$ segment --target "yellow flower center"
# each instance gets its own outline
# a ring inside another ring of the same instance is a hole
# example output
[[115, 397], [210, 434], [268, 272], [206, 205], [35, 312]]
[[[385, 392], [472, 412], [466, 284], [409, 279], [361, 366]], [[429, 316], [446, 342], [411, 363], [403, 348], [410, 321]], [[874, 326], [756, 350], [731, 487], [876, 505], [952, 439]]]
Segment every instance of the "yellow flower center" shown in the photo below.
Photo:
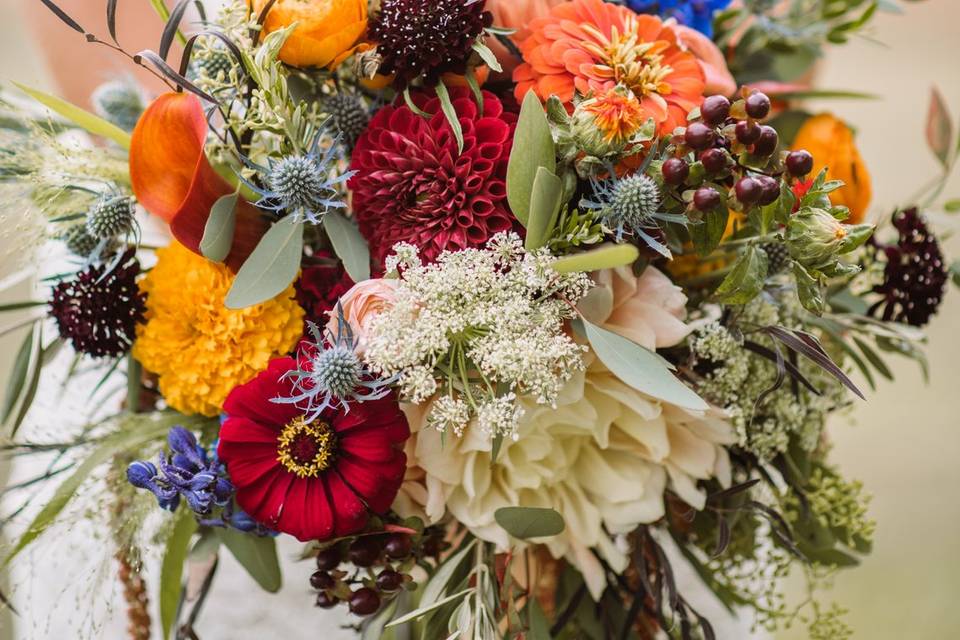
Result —
[[655, 94], [670, 94], [672, 89], [667, 79], [673, 71], [672, 67], [663, 63], [663, 53], [670, 45], [667, 41], [638, 42], [638, 37], [628, 22], [626, 30], [622, 35], [615, 26], [608, 37], [591, 25], [582, 25], [581, 28], [590, 33], [596, 40], [595, 42], [583, 42], [582, 46], [602, 63], [594, 66], [593, 71], [600, 77], [626, 85], [639, 97]]
[[287, 470], [301, 478], [316, 477], [323, 471], [330, 467], [333, 461], [336, 439], [334, 431], [327, 423], [317, 420], [308, 423], [303, 416], [299, 416], [285, 426], [278, 439], [278, 460]]

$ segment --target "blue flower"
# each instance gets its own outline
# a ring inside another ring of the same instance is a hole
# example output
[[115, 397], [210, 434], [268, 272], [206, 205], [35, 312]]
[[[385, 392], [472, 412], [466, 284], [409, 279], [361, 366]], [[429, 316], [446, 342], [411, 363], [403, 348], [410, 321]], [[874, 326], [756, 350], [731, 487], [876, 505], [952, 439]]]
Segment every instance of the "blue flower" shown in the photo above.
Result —
[[159, 454], [156, 464], [146, 461], [136, 461], [129, 465], [127, 472], [128, 481], [135, 487], [149, 490], [156, 496], [160, 507], [174, 512], [178, 507], [182, 497], [192, 511], [199, 516], [211, 514], [215, 507], [226, 507], [232, 500], [234, 489], [226, 476], [224, 467], [214, 455], [210, 455], [200, 446], [192, 433], [180, 426], [174, 426], [168, 434], [169, 454]]
[[730, 4], [731, 0], [626, 0], [626, 4], [632, 9], [640, 13], [656, 14], [663, 18], [674, 18], [679, 23], [695, 29], [708, 37], [713, 37], [713, 18], [715, 12], [725, 9]]
[[389, 385], [396, 381], [396, 377], [386, 380], [378, 378], [370, 372], [355, 351], [357, 344], [351, 327], [345, 320], [342, 308], [337, 304], [337, 329], [335, 333], [328, 328], [325, 337], [314, 323], [307, 322], [313, 341], [304, 340], [298, 355], [298, 368], [285, 375], [294, 381], [291, 396], [274, 398], [273, 402], [281, 404], [292, 404], [305, 412], [307, 423], [317, 419], [329, 408], [349, 410], [349, 402], [375, 400], [385, 397], [390, 391]]

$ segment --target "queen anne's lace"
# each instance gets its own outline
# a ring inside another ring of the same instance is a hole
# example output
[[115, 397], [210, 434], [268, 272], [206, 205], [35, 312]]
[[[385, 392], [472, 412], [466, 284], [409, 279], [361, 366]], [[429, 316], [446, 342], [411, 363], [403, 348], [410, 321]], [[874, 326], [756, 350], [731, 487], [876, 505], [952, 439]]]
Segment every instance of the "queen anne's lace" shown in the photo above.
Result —
[[365, 356], [372, 370], [383, 376], [399, 376], [403, 395], [418, 404], [438, 392], [447, 399], [435, 406], [429, 423], [442, 430], [450, 427], [458, 434], [471, 418], [478, 417], [484, 430], [496, 435], [513, 435], [519, 418], [515, 393], [526, 394], [542, 404], [553, 404], [560, 389], [575, 371], [583, 369], [582, 348], [564, 332], [564, 321], [572, 317], [574, 305], [592, 286], [586, 273], [560, 274], [551, 268], [554, 258], [546, 249], [528, 253], [515, 233], [502, 233], [493, 237], [486, 248], [442, 253], [435, 264], [423, 264], [415, 247], [399, 242], [387, 262], [388, 276], [400, 278], [394, 306], [374, 319]]

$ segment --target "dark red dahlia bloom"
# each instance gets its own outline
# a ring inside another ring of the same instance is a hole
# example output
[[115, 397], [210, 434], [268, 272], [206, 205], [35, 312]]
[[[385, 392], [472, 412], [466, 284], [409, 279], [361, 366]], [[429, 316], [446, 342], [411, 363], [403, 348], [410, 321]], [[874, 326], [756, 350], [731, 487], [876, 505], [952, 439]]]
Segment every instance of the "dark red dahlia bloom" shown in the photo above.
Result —
[[882, 310], [881, 318], [885, 321], [896, 321], [919, 327], [926, 325], [941, 303], [948, 277], [948, 271], [936, 237], [930, 232], [923, 217], [915, 207], [893, 214], [892, 223], [900, 235], [896, 244], [882, 245], [872, 242], [886, 259], [883, 282], [873, 288], [873, 292], [883, 297], [868, 310], [871, 316]]
[[432, 117], [424, 118], [402, 103], [385, 107], [377, 113], [355, 147], [350, 168], [357, 172], [348, 184], [353, 191], [353, 206], [361, 230], [370, 244], [373, 258], [381, 264], [395, 242], [406, 241], [418, 247], [425, 260], [433, 261], [442, 251], [482, 246], [496, 233], [513, 229], [521, 233], [521, 227], [508, 208], [506, 197], [506, 172], [517, 114], [505, 111], [500, 99], [484, 91], [483, 113], [467, 88], [456, 88], [449, 92], [463, 131], [464, 151], [458, 154], [457, 142], [435, 96], [427, 93], [414, 93], [413, 102]]
[[[328, 313], [335, 309], [337, 302], [354, 284], [341, 263], [335, 265], [309, 266], [304, 268], [296, 285], [297, 301], [306, 312], [305, 319], [321, 327], [325, 325], [328, 319]], [[329, 254], [321, 253], [316, 257], [327, 258], [333, 258]]]
[[351, 403], [349, 412], [326, 410], [317, 421], [308, 422], [303, 412], [292, 405], [274, 403], [270, 399], [290, 396], [293, 383], [284, 375], [297, 368], [294, 358], [286, 357], [273, 360], [267, 369], [250, 382], [234, 389], [224, 404], [226, 417], [220, 430], [218, 456], [226, 466], [240, 507], [257, 521], [275, 530], [293, 535], [302, 541], [327, 539], [356, 533], [364, 528], [371, 512], [384, 513], [389, 509], [400, 487], [407, 466], [403, 445], [411, 432], [394, 394], [378, 400]]
[[56, 321], [60, 337], [70, 340], [76, 351], [96, 358], [121, 356], [128, 351], [135, 338], [136, 326], [144, 321], [146, 308], [146, 295], [140, 291], [136, 281], [141, 271], [133, 250], [127, 250], [107, 274], [105, 265], [94, 265], [76, 274], [74, 278], [62, 281], [53, 288], [49, 306], [49, 313]]
[[382, 0], [379, 11], [370, 21], [369, 38], [377, 44], [377, 51], [382, 58], [380, 73], [394, 76], [394, 86], [402, 91], [414, 78], [423, 77], [428, 85], [435, 85], [442, 73], [449, 72], [463, 74], [474, 43], [486, 27], [492, 25], [492, 14], [484, 10], [485, 0]]

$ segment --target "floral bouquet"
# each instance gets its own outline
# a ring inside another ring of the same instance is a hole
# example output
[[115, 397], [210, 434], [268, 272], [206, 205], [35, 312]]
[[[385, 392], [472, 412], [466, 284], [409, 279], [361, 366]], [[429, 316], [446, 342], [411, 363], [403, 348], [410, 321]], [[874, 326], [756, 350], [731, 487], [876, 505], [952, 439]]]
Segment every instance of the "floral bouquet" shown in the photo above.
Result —
[[[924, 362], [922, 331], [943, 297], [950, 270], [923, 212], [935, 204], [959, 149], [946, 107], [935, 91], [926, 136], [945, 170], [911, 207], [867, 217], [871, 178], [846, 122], [802, 108], [805, 97], [864, 97], [811, 87], [812, 67], [826, 44], [842, 44], [891, 3], [874, 0], [379, 0], [229, 0], [214, 18], [198, 2], [152, 0], [163, 30], [157, 49], [129, 53], [116, 30], [117, 0], [106, 1], [106, 35], [95, 35], [52, 0], [41, 0], [77, 37], [114, 50], [170, 87], [151, 97], [129, 79], [107, 82], [92, 97], [92, 112], [27, 87], [18, 87], [50, 111], [39, 111], [11, 92], [3, 100], [0, 176], [18, 209], [15, 242], [43, 283], [37, 299], [4, 305], [0, 312], [29, 311], [4, 404], [5, 452], [74, 461], [9, 490], [44, 483], [54, 488], [3, 555], [8, 565], [83, 497], [110, 506], [84, 512], [112, 532], [103, 563], [118, 562], [132, 638], [196, 638], [199, 612], [214, 581], [218, 554], [232, 554], [263, 590], [281, 588], [276, 536], [303, 542], [298, 581], [314, 591], [304, 607], [338, 608], [363, 638], [589, 639], [716, 638], [715, 625], [700, 612], [708, 594], [768, 631], [804, 623], [811, 638], [847, 638], [841, 607], [810, 597], [794, 607], [782, 587], [792, 571], [805, 576], [811, 593], [870, 550], [873, 529], [863, 488], [830, 462], [826, 420], [863, 399], [851, 371], [871, 385], [893, 354]], [[89, 419], [39, 438], [29, 419], [31, 405], [46, 377], [91, 388]], [[680, 588], [677, 565], [703, 580], [699, 595]], [[3, 602], [16, 608], [16, 585]]]

